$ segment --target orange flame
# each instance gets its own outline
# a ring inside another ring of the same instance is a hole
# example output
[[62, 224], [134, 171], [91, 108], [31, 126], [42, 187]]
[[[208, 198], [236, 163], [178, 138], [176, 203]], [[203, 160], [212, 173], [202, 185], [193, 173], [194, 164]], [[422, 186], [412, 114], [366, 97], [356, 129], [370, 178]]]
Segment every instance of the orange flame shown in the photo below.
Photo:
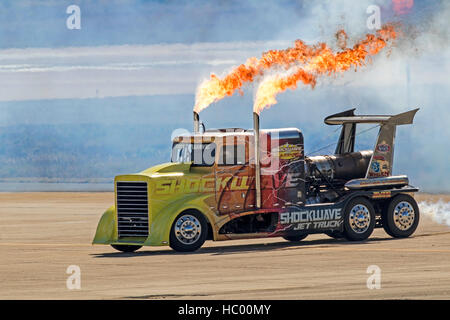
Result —
[[353, 46], [353, 48], [348, 48], [335, 54], [327, 45], [322, 44], [321, 49], [313, 53], [313, 55], [300, 64], [296, 64], [287, 75], [282, 75], [276, 74], [265, 78], [258, 87], [254, 104], [254, 112], [259, 113], [265, 108], [277, 103], [275, 95], [288, 89], [295, 89], [299, 81], [314, 88], [317, 81], [317, 76], [326, 74], [329, 75], [346, 71], [352, 67], [356, 68], [366, 64], [367, 58], [377, 54], [387, 45], [389, 41], [396, 39], [397, 34], [393, 25], [385, 25], [383, 28], [377, 31], [376, 35], [371, 34], [367, 34], [365, 38]]
[[235, 91], [240, 90], [245, 83], [254, 81], [256, 77], [260, 76], [267, 70], [276, 65], [282, 66], [288, 68], [294, 63], [306, 63], [310, 57], [317, 55], [322, 48], [322, 45], [314, 46], [309, 46], [300, 40], [296, 40], [294, 47], [282, 50], [271, 50], [264, 53], [260, 59], [253, 57], [247, 60], [247, 62], [236, 67], [223, 78], [221, 79], [214, 74], [211, 74], [210, 79], [205, 81], [198, 87], [196, 95], [196, 102], [194, 107], [194, 111], [199, 112], [208, 107], [210, 104], [222, 99], [227, 96], [231, 96]]

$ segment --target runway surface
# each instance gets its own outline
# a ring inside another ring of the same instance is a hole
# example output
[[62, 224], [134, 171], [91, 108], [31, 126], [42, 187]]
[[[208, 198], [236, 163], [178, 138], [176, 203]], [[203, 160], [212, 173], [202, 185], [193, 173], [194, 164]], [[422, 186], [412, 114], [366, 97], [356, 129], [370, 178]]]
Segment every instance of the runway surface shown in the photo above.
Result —
[[[112, 204], [114, 197], [112, 193], [0, 193], [0, 299], [364, 299], [450, 299], [450, 227], [440, 225], [423, 215], [418, 229], [412, 238], [404, 239], [393, 239], [386, 235], [382, 229], [376, 229], [369, 241], [357, 243], [331, 239], [325, 235], [311, 235], [299, 244], [287, 242], [281, 238], [219, 242], [208, 241], [200, 251], [186, 254], [177, 253], [166, 247], [145, 247], [132, 254], [120, 253], [108, 246], [92, 246], [91, 242], [99, 219], [104, 210]], [[69, 275], [65, 272], [70, 265], [79, 266], [81, 271], [81, 289], [69, 290], [65, 284]], [[381, 289], [367, 289], [367, 268], [371, 265], [377, 265], [381, 271]], [[440, 198], [450, 202], [450, 195], [433, 196], [421, 194], [416, 199], [434, 201]]]

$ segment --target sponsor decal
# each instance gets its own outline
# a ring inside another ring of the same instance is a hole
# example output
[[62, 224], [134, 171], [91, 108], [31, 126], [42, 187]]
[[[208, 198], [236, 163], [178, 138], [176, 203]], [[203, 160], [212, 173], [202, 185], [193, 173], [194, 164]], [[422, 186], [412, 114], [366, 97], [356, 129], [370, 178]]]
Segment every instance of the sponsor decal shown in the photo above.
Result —
[[232, 191], [248, 190], [250, 186], [250, 180], [248, 176], [237, 176], [235, 177], [230, 177], [206, 178], [162, 179], [156, 181], [155, 192], [157, 194], [189, 193], [205, 192], [203, 193], [218, 191], [223, 191], [228, 185], [228, 189]]
[[293, 230], [300, 230], [323, 229], [327, 229], [338, 228], [342, 222], [342, 217], [341, 208], [330, 208], [326, 209], [316, 209], [286, 212], [280, 213], [280, 224], [293, 224]]
[[390, 150], [390, 146], [387, 144], [379, 144], [378, 146], [377, 144], [376, 150], [379, 152], [384, 153], [388, 153]]
[[336, 221], [323, 221], [317, 222], [299, 223], [294, 226], [292, 230], [298, 231], [299, 230], [308, 230], [329, 229], [335, 229], [339, 228], [342, 222], [343, 221], [339, 221], [335, 220]]
[[385, 161], [385, 157], [381, 155], [377, 155], [373, 156], [374, 161], [375, 160], [378, 160]]
[[387, 161], [378, 160], [374, 160], [371, 165], [371, 169], [370, 176], [382, 176], [386, 177], [390, 175], [389, 162]]
[[373, 161], [375, 162], [372, 162], [371, 168], [373, 172], [378, 173], [380, 172], [380, 165], [378, 161]]
[[391, 196], [391, 192], [389, 191], [382, 191], [378, 192], [373, 192], [372, 197], [374, 199], [390, 198]]
[[302, 156], [302, 150], [303, 152], [302, 146], [298, 145], [296, 145], [285, 143], [287, 144], [282, 145], [277, 148], [273, 148], [272, 150], [272, 154], [278, 155], [279, 159], [288, 160], [296, 160], [301, 158]]
[[361, 186], [368, 185], [388, 185], [397, 184], [401, 184], [405, 183], [405, 180], [403, 179], [395, 179], [381, 180], [375, 181], [368, 179], [370, 180], [362, 181], [360, 183]]

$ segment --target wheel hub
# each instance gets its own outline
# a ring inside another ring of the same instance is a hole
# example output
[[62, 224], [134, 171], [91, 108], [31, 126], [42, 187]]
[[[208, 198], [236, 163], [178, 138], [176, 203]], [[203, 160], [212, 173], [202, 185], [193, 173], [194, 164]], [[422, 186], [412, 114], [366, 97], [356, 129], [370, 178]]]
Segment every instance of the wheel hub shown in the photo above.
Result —
[[410, 203], [405, 201], [402, 201], [397, 204], [394, 209], [394, 216], [393, 214], [395, 226], [401, 230], [405, 230], [409, 229], [412, 225], [414, 221], [415, 217], [415, 213], [414, 209]]
[[369, 209], [365, 206], [361, 204], [356, 204], [350, 211], [349, 219], [350, 225], [353, 231], [357, 233], [362, 233], [366, 232], [369, 227], [371, 221]]
[[201, 225], [198, 219], [191, 215], [183, 215], [176, 221], [175, 228], [175, 234], [177, 239], [184, 244], [191, 244], [197, 241], [201, 234]]

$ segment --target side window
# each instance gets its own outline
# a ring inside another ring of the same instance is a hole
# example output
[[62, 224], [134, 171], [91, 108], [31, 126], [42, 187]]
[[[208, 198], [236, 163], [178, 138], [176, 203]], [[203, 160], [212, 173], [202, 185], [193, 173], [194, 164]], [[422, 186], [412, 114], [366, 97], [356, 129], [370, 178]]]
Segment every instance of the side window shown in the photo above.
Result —
[[223, 145], [221, 149], [221, 151], [219, 155], [219, 165], [241, 165], [245, 164], [246, 160], [246, 153], [245, 144], [235, 144], [233, 145]]

